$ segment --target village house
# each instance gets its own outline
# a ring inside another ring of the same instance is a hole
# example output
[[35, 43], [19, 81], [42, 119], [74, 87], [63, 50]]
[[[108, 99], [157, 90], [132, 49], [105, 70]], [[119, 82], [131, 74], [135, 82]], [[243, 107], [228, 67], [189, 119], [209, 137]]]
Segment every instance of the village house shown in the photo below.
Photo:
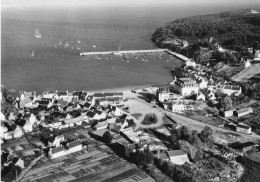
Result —
[[233, 93], [237, 96], [241, 94], [242, 92], [242, 91], [241, 87], [237, 86], [232, 86], [226, 85], [222, 87], [222, 89], [223, 93], [228, 94], [226, 95], [231, 96]]
[[63, 142], [65, 139], [64, 135], [60, 135], [58, 136], [51, 136], [48, 141], [48, 145], [51, 147], [60, 147], [62, 141]]
[[96, 113], [92, 111], [88, 111], [86, 114], [87, 117], [89, 117], [89, 120], [100, 120], [100, 116]]
[[56, 91], [57, 97], [58, 95], [58, 100], [62, 100], [67, 101], [68, 99], [68, 91]]
[[196, 100], [205, 102], [206, 97], [205, 96], [202, 92], [199, 92], [196, 96]]
[[73, 153], [79, 151], [80, 151], [84, 148], [83, 147], [80, 141], [76, 140], [78, 141], [75, 141], [68, 143], [68, 148], [69, 146], [68, 153]]
[[103, 129], [107, 128], [108, 124], [109, 124], [107, 120], [106, 121], [98, 122], [99, 123], [95, 126], [97, 130]]
[[128, 144], [124, 145], [125, 151], [125, 155], [129, 158], [130, 157], [130, 153], [132, 152], [136, 152], [136, 150], [140, 149], [144, 146], [140, 143], [134, 143], [130, 144], [126, 143]]
[[235, 110], [227, 110], [229, 111], [224, 111], [223, 113], [223, 117], [229, 117], [233, 116], [233, 114]]
[[50, 148], [49, 154], [52, 159], [55, 158], [60, 157], [64, 155], [66, 155], [66, 153], [63, 147], [58, 147], [54, 148]]
[[13, 132], [13, 136], [14, 138], [18, 138], [23, 136], [23, 132], [20, 126], [16, 125], [16, 128]]
[[33, 125], [29, 122], [27, 121], [23, 127], [23, 128], [25, 132], [25, 133], [30, 132], [34, 131], [33, 130]]
[[174, 86], [175, 90], [176, 90], [183, 96], [191, 95], [193, 94], [197, 94], [199, 90], [198, 84], [195, 82], [190, 78], [178, 78], [175, 82]]
[[186, 163], [186, 162], [189, 163], [191, 162], [189, 160], [186, 152], [182, 150], [173, 150], [171, 151], [167, 151], [167, 153], [171, 162], [178, 165], [182, 165]]
[[236, 129], [236, 131], [242, 133], [247, 134], [251, 134], [252, 133], [251, 128], [251, 127], [247, 125], [242, 123], [238, 123]]
[[108, 105], [108, 102], [106, 98], [104, 97], [96, 99], [96, 105], [100, 105], [103, 106]]
[[256, 50], [254, 56], [254, 61], [260, 61], [260, 50]]
[[181, 112], [189, 110], [194, 110], [194, 101], [190, 100], [178, 100], [176, 101], [172, 101], [172, 111], [175, 112]]
[[248, 108], [244, 108], [239, 110], [235, 110], [234, 112], [234, 116], [239, 117], [252, 113], [253, 113], [253, 109], [250, 107], [246, 107]]
[[170, 85], [164, 87], [160, 87], [157, 91], [157, 96], [159, 101], [161, 102], [165, 102], [165, 101], [167, 102], [169, 100], [176, 100], [182, 98], [182, 96], [177, 94], [173, 93], [174, 91], [174, 87]]
[[113, 98], [113, 96], [114, 98], [113, 93], [104, 93], [103, 95], [106, 99], [109, 98]]

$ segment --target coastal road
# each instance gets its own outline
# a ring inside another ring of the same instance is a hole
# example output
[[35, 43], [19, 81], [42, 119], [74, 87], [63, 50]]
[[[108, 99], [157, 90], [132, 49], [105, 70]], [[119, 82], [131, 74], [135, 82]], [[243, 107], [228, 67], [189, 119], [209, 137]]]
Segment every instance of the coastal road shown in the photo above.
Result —
[[[200, 122], [183, 116], [176, 114], [170, 111], [164, 110], [164, 109], [157, 106], [156, 108], [152, 108], [155, 104], [148, 103], [142, 99], [138, 98], [136, 93], [134, 97], [134, 93], [130, 99], [132, 99], [140, 102], [151, 107], [151, 112], [153, 111], [152, 109], [159, 111], [160, 113], [164, 113], [168, 115], [167, 116], [171, 117], [175, 122], [181, 125], [183, 125], [188, 126], [197, 131], [200, 132], [207, 126], [218, 132], [227, 133], [227, 134], [230, 133], [237, 135], [239, 135], [250, 140], [255, 141], [260, 141], [260, 136], [254, 133], [251, 135], [244, 134], [229, 130], [222, 128], [217, 127]], [[155, 126], [157, 126], [163, 123], [159, 123]]]

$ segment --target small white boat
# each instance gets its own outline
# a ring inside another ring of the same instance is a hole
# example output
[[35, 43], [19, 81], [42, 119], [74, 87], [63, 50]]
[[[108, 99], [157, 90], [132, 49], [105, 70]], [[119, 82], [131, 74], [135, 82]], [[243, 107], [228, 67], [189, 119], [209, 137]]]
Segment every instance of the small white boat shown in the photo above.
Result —
[[80, 44], [81, 42], [78, 37], [77, 43]]
[[34, 52], [33, 50], [31, 56], [34, 57]]
[[57, 45], [53, 46], [56, 48], [57, 48]]
[[96, 56], [93, 58], [100, 60], [98, 59], [102, 59]]
[[62, 45], [62, 43], [60, 39], [59, 41], [59, 45]]
[[91, 47], [95, 48], [97, 46], [94, 45]]
[[77, 47], [78, 50], [81, 48]]

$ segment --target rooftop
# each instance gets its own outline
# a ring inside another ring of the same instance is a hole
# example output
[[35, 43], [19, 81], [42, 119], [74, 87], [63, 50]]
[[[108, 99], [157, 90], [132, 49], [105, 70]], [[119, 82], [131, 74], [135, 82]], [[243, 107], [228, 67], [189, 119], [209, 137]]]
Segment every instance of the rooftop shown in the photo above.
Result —
[[186, 155], [186, 152], [182, 150], [173, 150], [171, 151], [167, 151], [169, 157], [177, 156]]

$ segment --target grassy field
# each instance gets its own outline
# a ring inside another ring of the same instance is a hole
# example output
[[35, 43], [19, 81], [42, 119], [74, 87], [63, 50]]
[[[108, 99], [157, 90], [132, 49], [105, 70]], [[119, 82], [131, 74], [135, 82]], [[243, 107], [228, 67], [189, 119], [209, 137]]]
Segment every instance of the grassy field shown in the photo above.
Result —
[[[259, 153], [255, 154], [249, 154], [248, 156], [244, 157], [240, 156], [238, 159], [238, 162], [242, 163], [245, 169], [245, 171], [241, 178], [240, 178], [238, 182], [255, 182], [260, 181], [260, 166]], [[254, 156], [257, 155], [257, 158]]]
[[232, 77], [232, 80], [240, 82], [240, 81], [244, 81], [244, 80], [252, 77], [256, 74], [259, 74], [260, 72], [260, 64], [255, 64], [255, 65], [248, 67], [243, 70], [236, 75]]

